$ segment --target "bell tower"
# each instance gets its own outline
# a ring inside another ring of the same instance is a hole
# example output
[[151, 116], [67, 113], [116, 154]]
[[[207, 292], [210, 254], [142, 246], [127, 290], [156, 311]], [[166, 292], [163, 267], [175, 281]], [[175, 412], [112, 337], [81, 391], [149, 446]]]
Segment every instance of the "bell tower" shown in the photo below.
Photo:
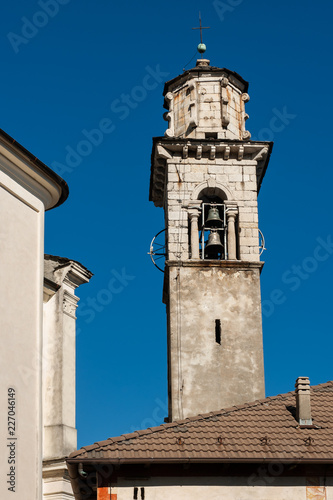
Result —
[[199, 59], [195, 67], [167, 82], [164, 91], [166, 113], [163, 118], [169, 123], [164, 137], [153, 138], [150, 199], [158, 207], [163, 207], [165, 214], [166, 254], [163, 297], [167, 310], [169, 422], [231, 406], [264, 397], [264, 378], [260, 286], [260, 274], [263, 264], [260, 260], [257, 197], [268, 163], [272, 147], [272, 142], [252, 141], [245, 125], [248, 116], [244, 104], [249, 100], [248, 85], [237, 73], [224, 68], [212, 67], [208, 59]]

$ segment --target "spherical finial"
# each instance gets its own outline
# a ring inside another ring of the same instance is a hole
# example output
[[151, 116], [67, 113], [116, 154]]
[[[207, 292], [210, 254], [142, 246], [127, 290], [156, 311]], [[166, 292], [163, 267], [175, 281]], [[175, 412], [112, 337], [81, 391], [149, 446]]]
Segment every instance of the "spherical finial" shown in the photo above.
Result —
[[198, 52], [201, 54], [203, 54], [206, 50], [206, 45], [203, 43], [199, 43], [199, 45], [197, 47]]

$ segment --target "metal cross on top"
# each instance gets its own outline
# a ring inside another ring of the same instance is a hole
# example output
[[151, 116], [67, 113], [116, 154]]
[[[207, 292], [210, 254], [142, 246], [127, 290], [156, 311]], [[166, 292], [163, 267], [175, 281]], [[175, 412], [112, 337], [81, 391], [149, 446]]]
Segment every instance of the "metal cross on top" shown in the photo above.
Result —
[[191, 28], [195, 30], [198, 29], [200, 30], [200, 43], [203, 44], [202, 37], [202, 30], [205, 29], [210, 29], [210, 27], [202, 27], [201, 18], [201, 14], [199, 11], [199, 25], [201, 26], [193, 28]]

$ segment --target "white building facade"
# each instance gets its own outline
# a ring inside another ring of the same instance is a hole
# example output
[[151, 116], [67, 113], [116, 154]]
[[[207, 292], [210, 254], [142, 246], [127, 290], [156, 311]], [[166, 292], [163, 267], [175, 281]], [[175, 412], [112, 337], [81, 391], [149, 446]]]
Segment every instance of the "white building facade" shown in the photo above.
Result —
[[[50, 259], [46, 259], [46, 280], [44, 276], [44, 212], [64, 203], [69, 193], [65, 181], [4, 132], [0, 130], [0, 211], [2, 222], [0, 228], [0, 272], [1, 292], [0, 309], [1, 359], [0, 382], [1, 399], [0, 412], [0, 469], [1, 473], [0, 496], [2, 500], [17, 498], [22, 499], [41, 500], [43, 496], [42, 474], [43, 457], [48, 460], [59, 459], [63, 462], [68, 453], [76, 447], [75, 412], [75, 308], [77, 300], [74, 293], [75, 287], [90, 280], [91, 273], [77, 263], [69, 261], [56, 271], [50, 269]], [[46, 498], [59, 500], [72, 497], [70, 490], [63, 496], [50, 494], [46, 487]], [[58, 470], [47, 474], [48, 478], [60, 475]], [[62, 305], [57, 309], [54, 305], [55, 301]]]

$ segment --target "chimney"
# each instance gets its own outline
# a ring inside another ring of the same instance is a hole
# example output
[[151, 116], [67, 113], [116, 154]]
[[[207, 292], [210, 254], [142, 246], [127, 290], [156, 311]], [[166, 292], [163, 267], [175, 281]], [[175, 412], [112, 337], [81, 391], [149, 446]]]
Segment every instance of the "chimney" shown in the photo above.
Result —
[[311, 411], [310, 394], [310, 382], [308, 377], [298, 377], [296, 381], [295, 387], [296, 399], [296, 418], [300, 425], [312, 425]]

